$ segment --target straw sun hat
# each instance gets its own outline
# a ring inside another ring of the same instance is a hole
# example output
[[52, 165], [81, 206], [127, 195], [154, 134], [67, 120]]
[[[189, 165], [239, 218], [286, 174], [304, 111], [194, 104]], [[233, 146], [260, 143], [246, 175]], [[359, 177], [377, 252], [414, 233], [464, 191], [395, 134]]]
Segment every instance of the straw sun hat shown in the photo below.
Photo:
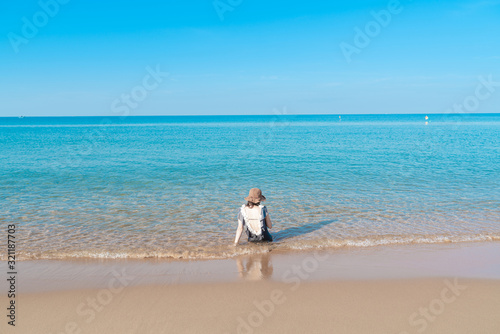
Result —
[[254, 203], [258, 203], [266, 200], [266, 197], [262, 195], [262, 191], [258, 188], [254, 188], [250, 189], [248, 197], [245, 197], [245, 200]]

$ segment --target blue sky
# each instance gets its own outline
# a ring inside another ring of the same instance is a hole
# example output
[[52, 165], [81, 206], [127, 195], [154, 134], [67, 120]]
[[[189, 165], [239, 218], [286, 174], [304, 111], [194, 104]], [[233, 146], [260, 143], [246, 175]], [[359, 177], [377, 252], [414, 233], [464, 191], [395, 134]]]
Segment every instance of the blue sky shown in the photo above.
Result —
[[[58, 0], [37, 1], [24, 0], [7, 2], [0, 14], [0, 116], [152, 115], [231, 114], [272, 114], [277, 110], [295, 114], [404, 113], [441, 113], [466, 104], [468, 112], [500, 112], [500, 84], [481, 87], [481, 78], [500, 83], [500, 0], [458, 1], [347, 1], [302, 1], [222, 0], [216, 2], [218, 11], [212, 0], [182, 1], [134, 1]], [[349, 45], [358, 51], [346, 57], [341, 45]], [[163, 74], [155, 78], [150, 73], [158, 70]], [[384, 19], [377, 23], [373, 11]], [[360, 42], [358, 30], [367, 35]], [[475, 98], [479, 89], [481, 98]]]

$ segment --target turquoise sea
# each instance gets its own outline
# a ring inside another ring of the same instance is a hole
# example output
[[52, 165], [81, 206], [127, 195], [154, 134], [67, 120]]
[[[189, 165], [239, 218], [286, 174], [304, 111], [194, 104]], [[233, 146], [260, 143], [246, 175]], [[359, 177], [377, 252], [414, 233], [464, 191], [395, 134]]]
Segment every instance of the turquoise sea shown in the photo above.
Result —
[[[500, 114], [432, 114], [427, 121], [420, 115], [276, 115], [262, 116], [58, 117], [0, 118], [0, 220], [3, 225], [16, 223], [18, 231], [18, 252], [21, 259], [92, 258], [221, 258], [276, 249], [286, 251], [301, 249], [360, 247], [379, 245], [500, 240]], [[237, 212], [251, 187], [261, 187], [274, 225], [271, 231], [277, 241], [272, 244], [231, 246], [237, 224]]]

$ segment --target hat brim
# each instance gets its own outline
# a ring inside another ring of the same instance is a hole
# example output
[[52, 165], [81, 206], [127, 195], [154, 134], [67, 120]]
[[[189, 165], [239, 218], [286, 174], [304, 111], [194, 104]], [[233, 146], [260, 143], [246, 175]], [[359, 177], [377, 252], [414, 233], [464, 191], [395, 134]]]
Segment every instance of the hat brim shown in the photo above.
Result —
[[263, 201], [267, 200], [266, 199], [266, 197], [262, 195], [260, 198], [259, 200], [259, 198], [251, 197], [249, 196], [244, 198], [245, 200], [250, 202], [255, 203]]

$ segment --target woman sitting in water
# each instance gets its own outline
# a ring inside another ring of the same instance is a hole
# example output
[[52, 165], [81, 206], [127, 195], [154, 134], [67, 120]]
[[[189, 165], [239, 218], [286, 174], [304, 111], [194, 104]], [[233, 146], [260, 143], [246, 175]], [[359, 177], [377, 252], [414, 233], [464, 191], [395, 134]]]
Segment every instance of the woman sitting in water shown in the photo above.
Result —
[[267, 200], [262, 194], [261, 190], [257, 188], [252, 188], [249, 193], [248, 197], [245, 198], [247, 204], [242, 205], [238, 215], [238, 225], [234, 245], [237, 245], [241, 237], [244, 228], [248, 236], [248, 242], [269, 241], [273, 241], [272, 237], [268, 230], [272, 228], [271, 220], [267, 208], [260, 202]]

